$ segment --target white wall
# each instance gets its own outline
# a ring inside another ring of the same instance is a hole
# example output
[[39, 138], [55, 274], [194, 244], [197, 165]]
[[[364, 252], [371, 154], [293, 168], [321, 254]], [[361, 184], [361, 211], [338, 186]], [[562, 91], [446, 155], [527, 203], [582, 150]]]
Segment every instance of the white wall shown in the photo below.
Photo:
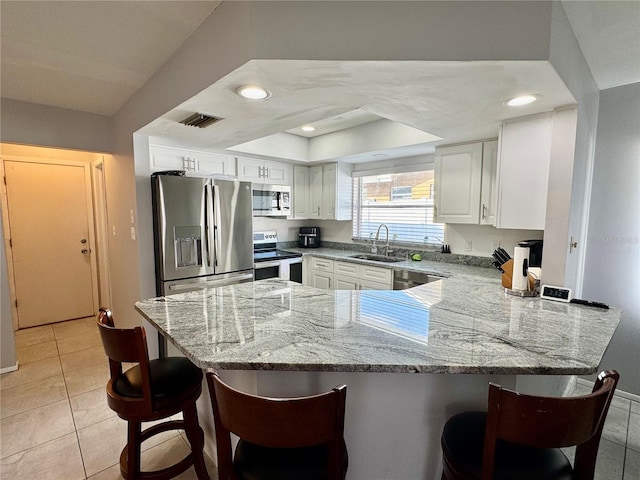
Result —
[[112, 138], [111, 121], [109, 117], [93, 114], [29, 103], [10, 99], [2, 98], [0, 112], [1, 112], [2, 128], [0, 132], [0, 138], [2, 142], [31, 145], [38, 145], [96, 152], [110, 152], [112, 148]]
[[[577, 295], [581, 293], [585, 249], [587, 217], [588, 213], [591, 172], [593, 161], [593, 146], [595, 142], [599, 96], [599, 91], [565, 14], [560, 2], [554, 2], [552, 6], [551, 36], [549, 60], [578, 103], [578, 109], [574, 163], [570, 189], [571, 195], [570, 208], [567, 229], [561, 218], [556, 218], [553, 226], [558, 229], [545, 231], [545, 249], [547, 242], [558, 246], [558, 253], [563, 253], [566, 264], [564, 285], [573, 288]], [[578, 242], [578, 249], [570, 253], [569, 248], [570, 236]]]
[[604, 302], [624, 310], [623, 319], [604, 357], [601, 368], [616, 368], [621, 374], [619, 389], [640, 395], [640, 157], [640, 83], [606, 90], [601, 92], [590, 207], [583, 293], [582, 298]]

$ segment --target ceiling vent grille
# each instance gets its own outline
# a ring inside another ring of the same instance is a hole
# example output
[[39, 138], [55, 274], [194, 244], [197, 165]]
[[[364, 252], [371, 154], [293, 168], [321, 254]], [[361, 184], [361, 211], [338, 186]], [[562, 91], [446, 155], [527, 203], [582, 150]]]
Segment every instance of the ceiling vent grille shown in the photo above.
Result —
[[197, 113], [195, 113], [179, 122], [180, 123], [189, 126], [200, 128], [205, 128], [223, 119], [221, 118], [215, 117]]

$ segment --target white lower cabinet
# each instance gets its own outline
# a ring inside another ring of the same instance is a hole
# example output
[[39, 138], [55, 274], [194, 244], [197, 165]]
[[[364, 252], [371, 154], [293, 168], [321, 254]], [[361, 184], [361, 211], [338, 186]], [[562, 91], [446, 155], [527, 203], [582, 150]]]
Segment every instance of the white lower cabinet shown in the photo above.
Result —
[[369, 266], [370, 265], [355, 264], [347, 262], [335, 262], [334, 267], [335, 289], [379, 290], [390, 290], [392, 287], [392, 270], [388, 268]]
[[316, 288], [327, 289], [334, 289], [334, 273], [333, 275], [334, 264], [333, 260], [323, 259], [325, 258], [310, 257], [309, 264], [309, 269], [307, 273], [308, 284]]
[[326, 288], [338, 290], [365, 290], [369, 289], [382, 290], [390, 290], [392, 287], [392, 270], [388, 268], [378, 267], [339, 261], [335, 261], [312, 257], [308, 274], [309, 285], [319, 288]]

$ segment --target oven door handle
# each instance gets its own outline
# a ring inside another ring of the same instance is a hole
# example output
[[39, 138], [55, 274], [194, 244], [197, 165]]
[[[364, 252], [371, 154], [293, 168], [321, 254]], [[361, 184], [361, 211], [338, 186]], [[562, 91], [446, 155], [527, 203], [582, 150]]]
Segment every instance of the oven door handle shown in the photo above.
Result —
[[274, 261], [260, 262], [254, 263], [254, 269], [261, 269], [265, 268], [278, 267], [280, 266], [282, 262], [281, 260], [276, 260], [278, 261]]

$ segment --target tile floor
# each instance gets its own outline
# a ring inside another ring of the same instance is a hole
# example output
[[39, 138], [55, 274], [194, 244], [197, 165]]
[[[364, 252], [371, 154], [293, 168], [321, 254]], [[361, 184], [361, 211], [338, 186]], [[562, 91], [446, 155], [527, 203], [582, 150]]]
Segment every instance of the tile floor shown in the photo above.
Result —
[[[8, 480], [36, 479], [59, 480], [89, 479], [94, 480], [115, 480], [121, 478], [118, 464], [120, 452], [126, 441], [126, 423], [107, 407], [105, 388], [108, 377], [108, 363], [103, 350], [94, 317], [18, 331], [15, 342], [20, 370], [0, 375], [0, 478]], [[154, 437], [143, 444], [143, 469], [150, 470], [165, 467], [185, 456], [188, 451], [188, 445], [180, 432], [172, 431]], [[195, 471], [191, 468], [177, 478], [183, 480], [196, 480]], [[212, 478], [216, 479], [216, 467], [207, 457], [207, 467]]]
[[[108, 376], [108, 366], [93, 318], [18, 331], [15, 338], [20, 369], [0, 376], [0, 478], [10, 480], [28, 479], [71, 480], [79, 479], [112, 480], [121, 478], [118, 464], [120, 451], [126, 440], [126, 423], [115, 415], [106, 404], [105, 386]], [[640, 480], [640, 402], [616, 395], [607, 418], [599, 451], [596, 480]], [[143, 444], [143, 469], [153, 469], [168, 465], [184, 454], [189, 447], [182, 435], [175, 432], [167, 432]], [[587, 393], [591, 388], [580, 380], [575, 394]], [[177, 478], [184, 480], [197, 478], [192, 468]], [[207, 458], [207, 467], [212, 478], [216, 478], [215, 464]]]

